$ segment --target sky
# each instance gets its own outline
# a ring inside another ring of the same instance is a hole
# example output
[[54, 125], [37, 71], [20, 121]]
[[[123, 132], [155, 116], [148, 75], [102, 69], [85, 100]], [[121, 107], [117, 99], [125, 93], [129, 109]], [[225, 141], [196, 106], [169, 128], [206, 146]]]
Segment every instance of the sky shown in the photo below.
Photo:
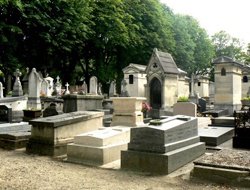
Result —
[[235, 37], [243, 41], [245, 44], [250, 43], [250, 0], [161, 0], [159, 1], [165, 4], [172, 9], [174, 13], [189, 15], [196, 19], [200, 24], [201, 27], [205, 29], [210, 36], [222, 30], [226, 31], [229, 34], [233, 37]]

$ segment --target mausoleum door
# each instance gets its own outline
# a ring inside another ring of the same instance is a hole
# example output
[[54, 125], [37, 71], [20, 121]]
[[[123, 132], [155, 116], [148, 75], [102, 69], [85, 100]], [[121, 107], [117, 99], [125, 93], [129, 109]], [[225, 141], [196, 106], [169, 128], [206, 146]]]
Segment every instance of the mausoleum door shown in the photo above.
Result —
[[150, 103], [153, 109], [157, 109], [161, 108], [162, 102], [162, 96], [161, 98], [162, 88], [161, 83], [157, 78], [153, 78], [150, 84]]

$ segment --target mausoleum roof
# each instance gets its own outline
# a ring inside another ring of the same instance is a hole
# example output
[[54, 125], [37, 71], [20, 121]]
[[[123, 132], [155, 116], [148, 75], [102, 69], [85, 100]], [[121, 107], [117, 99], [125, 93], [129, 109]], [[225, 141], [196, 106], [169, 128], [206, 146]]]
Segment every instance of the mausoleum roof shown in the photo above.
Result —
[[168, 73], [179, 74], [179, 71], [177, 66], [171, 55], [171, 54], [164, 52], [158, 51], [155, 47], [154, 51], [156, 55], [157, 55], [159, 59], [159, 63], [160, 63], [164, 71], [164, 72]]
[[236, 61], [232, 58], [227, 56], [221, 56], [213, 60], [213, 63], [216, 64], [227, 63], [231, 63], [236, 64], [240, 66], [245, 66], [240, 62]]
[[123, 72], [126, 72], [126, 70], [131, 69], [137, 70], [139, 72], [145, 72], [147, 66], [145, 65], [138, 64], [130, 63], [128, 66], [123, 69]]

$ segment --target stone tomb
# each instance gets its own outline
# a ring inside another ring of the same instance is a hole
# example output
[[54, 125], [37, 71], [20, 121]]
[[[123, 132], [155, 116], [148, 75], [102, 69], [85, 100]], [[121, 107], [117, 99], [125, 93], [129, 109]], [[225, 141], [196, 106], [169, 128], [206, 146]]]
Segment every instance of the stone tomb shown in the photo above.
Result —
[[131, 128], [131, 139], [128, 145], [128, 151], [121, 151], [121, 168], [126, 169], [136, 170], [160, 174], [168, 174], [200, 156], [205, 153], [205, 144], [201, 142], [198, 135], [197, 122], [197, 118], [186, 116], [179, 115], [171, 117], [161, 120], [152, 120], [149, 126], [145, 127]]
[[26, 148], [27, 152], [32, 153], [40, 154], [44, 155], [55, 156], [65, 155], [66, 153], [67, 144], [73, 142], [73, 138], [77, 135], [86, 132], [92, 131], [97, 129], [102, 126], [103, 114], [102, 112], [98, 112], [78, 111], [79, 112], [66, 113], [59, 115], [43, 118], [35, 119], [28, 122], [32, 125], [31, 136], [30, 138]]
[[113, 105], [114, 111], [111, 126], [115, 126], [119, 125], [126, 126], [134, 127], [144, 125], [143, 120], [143, 113], [141, 112], [142, 108], [142, 102], [146, 100], [146, 98], [142, 97], [114, 97], [110, 99], [113, 101]]
[[103, 165], [120, 159], [120, 150], [127, 150], [127, 145], [130, 139], [130, 128], [124, 127], [111, 127], [109, 128], [101, 128], [95, 131], [90, 132], [81, 134], [74, 137], [74, 143], [68, 144], [67, 147], [67, 160], [70, 162], [81, 163], [85, 164], [98, 165]]
[[234, 117], [217, 117], [215, 118], [211, 118], [211, 122], [212, 124], [210, 125], [214, 126], [229, 127], [234, 127], [235, 125], [235, 121]]
[[217, 146], [231, 139], [233, 139], [232, 138], [234, 134], [234, 128], [226, 127], [222, 127], [210, 126], [212, 127], [207, 127], [199, 128], [198, 131], [200, 138], [201, 142], [205, 142], [206, 145], [211, 146]]

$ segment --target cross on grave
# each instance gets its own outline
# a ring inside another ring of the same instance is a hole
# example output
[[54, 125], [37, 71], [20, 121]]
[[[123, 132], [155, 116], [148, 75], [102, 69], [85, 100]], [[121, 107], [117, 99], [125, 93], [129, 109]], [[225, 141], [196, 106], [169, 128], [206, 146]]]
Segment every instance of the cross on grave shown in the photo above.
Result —
[[16, 69], [16, 72], [14, 72], [14, 76], [16, 77], [16, 81], [20, 81], [20, 78], [19, 78], [21, 75], [22, 74], [19, 69]]
[[68, 94], [70, 94], [68, 81], [65, 85], [66, 87], [65, 95]]

